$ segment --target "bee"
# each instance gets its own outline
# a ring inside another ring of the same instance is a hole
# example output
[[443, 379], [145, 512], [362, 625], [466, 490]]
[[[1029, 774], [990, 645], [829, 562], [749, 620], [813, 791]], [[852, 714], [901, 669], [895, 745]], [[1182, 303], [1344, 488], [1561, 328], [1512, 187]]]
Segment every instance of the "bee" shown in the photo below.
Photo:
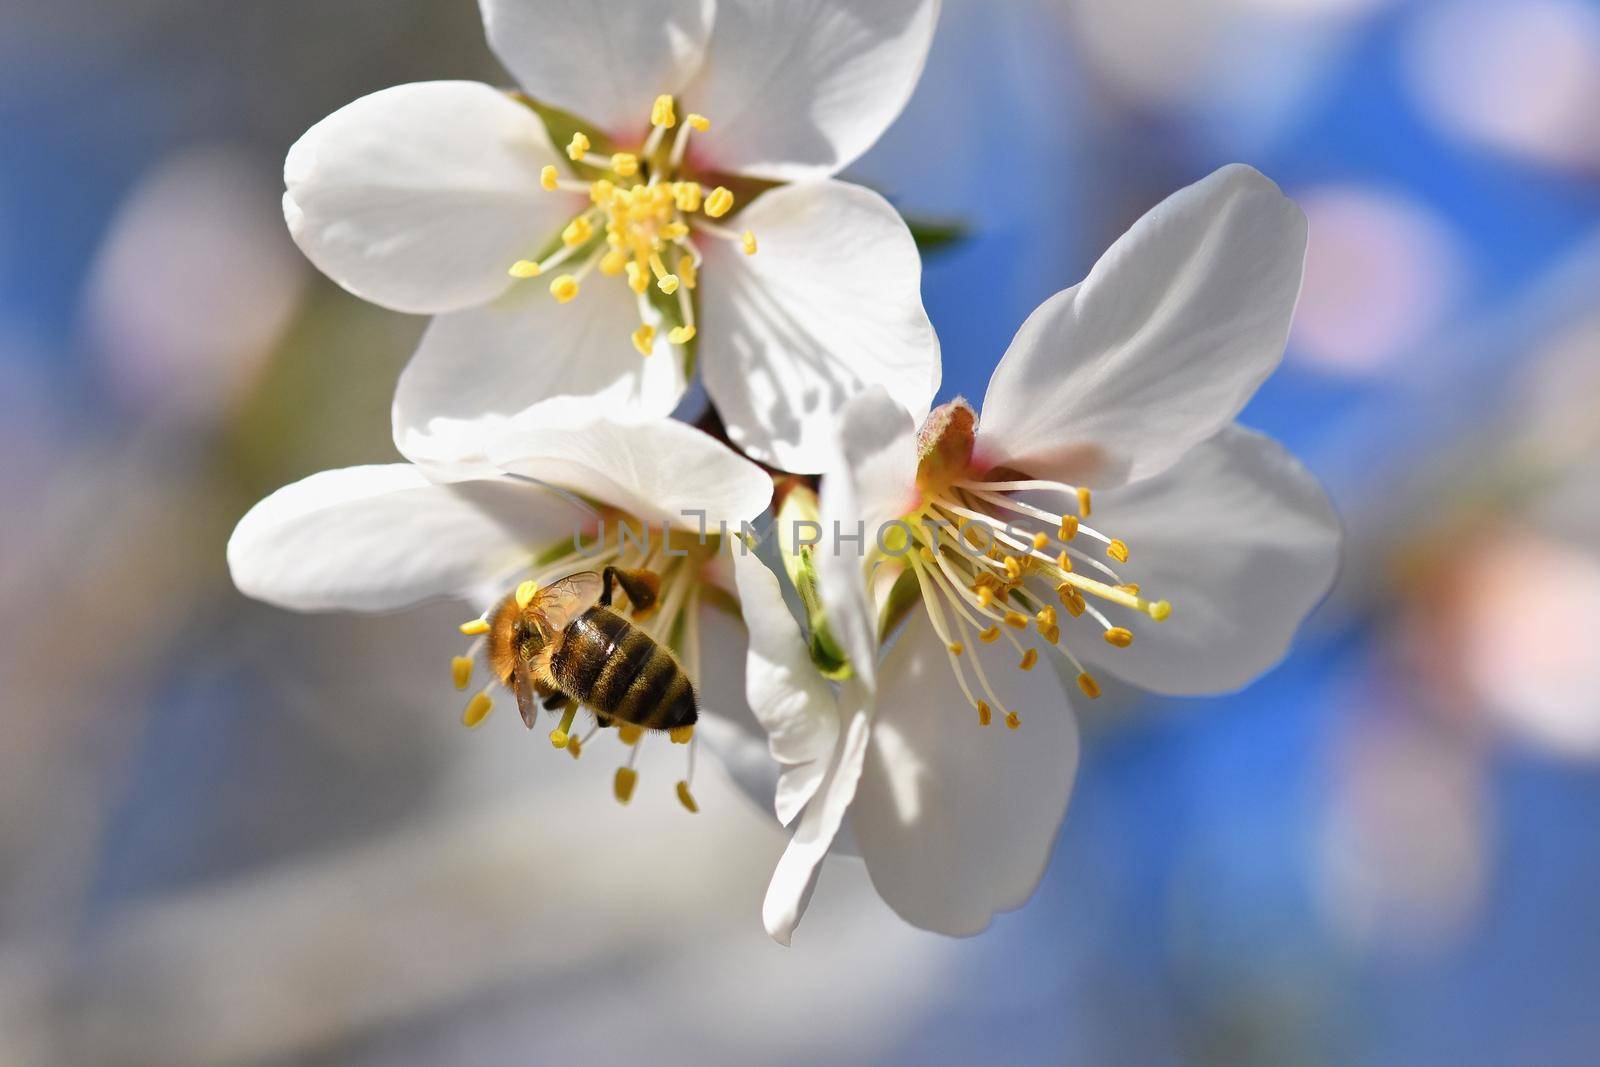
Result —
[[676, 740], [697, 722], [697, 700], [691, 681], [671, 651], [611, 608], [614, 586], [620, 586], [629, 599], [636, 618], [654, 608], [660, 581], [652, 571], [630, 571], [607, 566], [601, 576], [591, 571], [577, 573], [531, 593], [514, 592], [497, 606], [490, 617], [487, 644], [488, 661], [495, 676], [515, 694], [524, 723], [531, 729], [536, 723], [538, 700], [550, 711], [567, 707], [561, 727], [551, 738], [564, 743], [579, 705], [590, 707], [602, 727], [619, 722], [646, 729], [671, 731]]

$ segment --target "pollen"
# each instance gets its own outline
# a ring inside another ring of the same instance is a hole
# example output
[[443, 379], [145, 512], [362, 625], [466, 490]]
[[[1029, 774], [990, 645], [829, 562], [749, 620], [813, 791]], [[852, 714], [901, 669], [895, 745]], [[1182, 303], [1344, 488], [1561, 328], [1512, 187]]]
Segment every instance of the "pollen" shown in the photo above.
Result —
[[593, 235], [593, 226], [587, 215], [579, 215], [572, 219], [562, 233], [562, 239], [564, 244], [569, 247], [576, 247], [588, 241]]
[[758, 249], [756, 237], [752, 230], [746, 228], [741, 235], [741, 248], [745, 255], [750, 256], [755, 255]]
[[642, 728], [633, 724], [622, 724], [617, 727], [618, 741], [627, 746], [633, 746], [641, 739], [643, 732]]
[[638, 174], [640, 164], [637, 156], [631, 153], [621, 152], [613, 154], [610, 160], [611, 170], [621, 177], [632, 177]]
[[720, 218], [725, 215], [733, 208], [735, 201], [733, 193], [725, 187], [719, 186], [705, 199], [704, 212], [710, 218]]
[[539, 591], [538, 583], [530, 579], [519, 584], [515, 592], [515, 599], [519, 609], [525, 611]]
[[1114, 627], [1104, 631], [1104, 638], [1107, 643], [1119, 648], [1127, 648], [1132, 644], [1134, 635], [1130, 630], [1120, 627]]
[[694, 726], [692, 724], [670, 728], [668, 732], [670, 740], [674, 744], [686, 744], [692, 739], [694, 732]]
[[479, 692], [470, 699], [463, 712], [461, 719], [462, 725], [468, 728], [474, 728], [481, 724], [488, 715], [493, 705], [492, 699], [484, 692]]
[[996, 641], [1000, 636], [1001, 632], [999, 626], [991, 626], [979, 632], [980, 641], [987, 644]]
[[1148, 616], [1154, 621], [1163, 623], [1171, 614], [1171, 603], [1165, 600], [1160, 600], [1150, 604], [1147, 609]]
[[1048, 544], [1050, 539], [1047, 534], [1041, 531], [1034, 534], [1032, 543], [1035, 550], [1043, 550]]
[[659, 128], [668, 129], [676, 125], [677, 120], [674, 107], [673, 97], [669, 94], [662, 94], [656, 98], [653, 104], [651, 114], [651, 121], [652, 125]]
[[692, 290], [696, 288], [698, 280], [697, 267], [692, 256], [685, 252], [680, 258], [677, 267], [677, 272], [686, 288]]
[[553, 191], [557, 189], [559, 184], [559, 173], [555, 165], [547, 165], [542, 168], [540, 176], [541, 187], [548, 191]]
[[588, 152], [592, 146], [590, 139], [581, 132], [575, 132], [566, 149], [568, 157], [575, 162], [581, 160]]
[[1022, 575], [1022, 566], [1020, 561], [1015, 557], [1007, 556], [1003, 562], [1009, 580], [1013, 582], [1018, 581]]
[[1064, 572], [1071, 572], [1073, 569], [1072, 562], [1069, 553], [1064, 550], [1056, 556], [1056, 562], [1059, 569]]
[[549, 739], [553, 747], [557, 749], [561, 749], [565, 748], [575, 739], [565, 731], [559, 728], [551, 731], [549, 735]]
[[977, 599], [981, 607], [986, 609], [992, 606], [995, 598], [992, 590], [986, 585], [982, 585], [975, 590]]
[[1036, 625], [1042, 630], [1057, 624], [1057, 615], [1053, 607], [1046, 605], [1037, 612], [1035, 617]]
[[543, 271], [538, 263], [527, 259], [521, 259], [513, 263], [508, 270], [508, 274], [512, 277], [522, 279], [536, 277]]
[[582, 751], [582, 743], [576, 735], [572, 735], [565, 747], [574, 760], [580, 758]]
[[671, 330], [668, 335], [669, 342], [675, 345], [684, 345], [693, 340], [697, 332], [695, 326], [681, 326]]
[[632, 767], [619, 767], [614, 778], [614, 796], [619, 803], [626, 805], [631, 800], [638, 777], [637, 773]]
[[618, 249], [611, 249], [599, 260], [598, 269], [602, 275], [610, 277], [616, 276], [622, 273], [628, 264], [627, 255]]
[[454, 686], [458, 691], [465, 690], [470, 681], [474, 665], [472, 658], [464, 656], [457, 656], [452, 658], [451, 663], [452, 678]]
[[990, 726], [992, 715], [990, 707], [986, 702], [979, 700], [976, 705], [980, 726]]
[[631, 335], [632, 342], [637, 351], [643, 356], [652, 355], [656, 332], [655, 327], [647, 323], [637, 328]]
[[1100, 687], [1094, 678], [1086, 672], [1081, 672], [1076, 679], [1077, 683], [1082, 692], [1090, 699], [1098, 698], [1101, 694]]
[[1064, 542], [1070, 541], [1077, 536], [1080, 524], [1079, 517], [1071, 515], [1066, 515], [1062, 517], [1058, 532], [1058, 539]]
[[468, 636], [477, 636], [487, 633], [490, 628], [488, 621], [483, 618], [479, 618], [459, 625], [459, 632]]
[[560, 303], [564, 304], [570, 302], [579, 294], [579, 284], [576, 278], [570, 274], [564, 274], [553, 280], [550, 286], [550, 291], [553, 297]]
[[680, 211], [687, 213], [698, 211], [702, 204], [703, 194], [702, 188], [698, 182], [687, 181], [676, 183], [673, 188], [675, 204]]
[[951, 642], [947, 644], [947, 648], [951, 655], [956, 656], [962, 655], [964, 651], [964, 645], [959, 642]]
[[1107, 555], [1121, 564], [1128, 562], [1129, 556], [1129, 552], [1128, 547], [1125, 542], [1119, 539], [1113, 539], [1107, 547]]
[[686, 122], [691, 128], [697, 132], [704, 133], [709, 131], [711, 125], [709, 120], [706, 116], [696, 113], [691, 113], [686, 116]]
[[1076, 491], [1080, 516], [1087, 517], [1091, 515], [1092, 511], [1090, 489], [1080, 487]]
[[690, 783], [686, 780], [680, 780], [676, 787], [676, 793], [679, 801], [684, 808], [691, 813], [698, 813], [699, 808], [690, 790]]
[[1013, 731], [1019, 729], [1021, 723], [1020, 716], [1017, 712], [1012, 711], [1007, 713], [1005, 720], [1006, 726]]
[[1025, 650], [1019, 663], [1019, 669], [1025, 671], [1029, 671], [1036, 665], [1038, 657], [1036, 648], [1029, 648]]
[[1004, 618], [1004, 622], [1009, 626], [1016, 629], [1025, 629], [1028, 624], [1028, 617], [1014, 610], [1008, 610]]

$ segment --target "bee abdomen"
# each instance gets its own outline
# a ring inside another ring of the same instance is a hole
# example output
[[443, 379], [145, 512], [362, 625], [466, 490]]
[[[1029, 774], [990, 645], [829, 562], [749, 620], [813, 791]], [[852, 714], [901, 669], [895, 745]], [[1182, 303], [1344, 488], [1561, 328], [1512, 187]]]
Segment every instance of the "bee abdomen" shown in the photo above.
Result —
[[569, 625], [550, 663], [552, 675], [563, 690], [597, 711], [649, 729], [665, 729], [692, 724], [697, 720], [692, 684], [671, 654], [648, 635], [608, 609], [595, 606]]

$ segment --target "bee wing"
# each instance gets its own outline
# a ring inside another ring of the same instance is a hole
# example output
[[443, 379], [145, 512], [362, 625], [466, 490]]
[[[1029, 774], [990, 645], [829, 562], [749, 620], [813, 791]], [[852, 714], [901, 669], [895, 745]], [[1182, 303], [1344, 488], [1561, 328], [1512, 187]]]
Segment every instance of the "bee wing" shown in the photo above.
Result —
[[602, 582], [600, 575], [592, 570], [574, 574], [552, 584], [539, 591], [529, 606], [529, 612], [535, 616], [548, 638], [562, 630], [575, 618], [593, 604], [601, 592]]

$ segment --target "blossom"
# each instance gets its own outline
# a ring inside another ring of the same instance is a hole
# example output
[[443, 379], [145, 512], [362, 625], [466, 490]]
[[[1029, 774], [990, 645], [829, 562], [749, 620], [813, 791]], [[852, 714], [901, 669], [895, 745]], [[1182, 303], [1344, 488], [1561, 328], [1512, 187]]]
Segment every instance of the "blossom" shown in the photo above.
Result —
[[[920, 73], [937, 16], [938, 0], [583, 0], [481, 0], [490, 45], [527, 92], [520, 98], [474, 82], [446, 81], [401, 85], [358, 99], [311, 128], [287, 154], [284, 210], [294, 239], [318, 267], [353, 293], [393, 309], [436, 316], [400, 381], [393, 412], [397, 446], [412, 460], [450, 461], [474, 452], [484, 418], [537, 409], [547, 418], [600, 408], [620, 419], [666, 416], [684, 393], [691, 353], [733, 442], [761, 461], [792, 470], [820, 470], [833, 417], [848, 395], [881, 383], [909, 406], [926, 406], [938, 385], [937, 344], [920, 299], [920, 261], [908, 229], [882, 196], [831, 177], [870, 147], [905, 104]], [[551, 128], [573, 129], [553, 144]]]
[[[728, 533], [764, 511], [771, 494], [771, 479], [759, 468], [700, 431], [669, 419], [630, 425], [595, 419], [537, 433], [516, 419], [488, 443], [489, 461], [470, 473], [440, 471], [407, 463], [363, 466], [321, 472], [279, 490], [255, 505], [236, 527], [226, 553], [235, 585], [248, 596], [296, 611], [387, 612], [443, 597], [464, 600], [474, 607], [449, 670], [457, 690], [472, 690], [462, 714], [463, 725], [476, 726], [488, 715], [507, 680], [486, 640], [490, 620], [502, 604], [525, 604], [541, 589], [570, 575], [613, 567], [655, 583], [656, 604], [630, 603], [634, 625], [674, 650], [700, 697], [700, 732], [673, 735], [689, 745], [688, 770], [678, 787], [679, 799], [692, 811], [693, 748], [702, 732], [719, 752], [726, 746], [737, 777], [751, 789], [750, 760], [738, 750], [751, 728], [739, 671], [710, 669], [709, 649], [741, 663], [746, 640], [733, 591]], [[617, 798], [625, 802], [633, 791], [640, 730], [622, 725], [616, 735], [633, 750], [617, 779]], [[577, 706], [571, 703], [551, 742], [577, 756], [588, 739], [570, 731]], [[522, 712], [531, 728], [538, 709]]]
[[757, 719], [811, 742], [789, 756], [780, 817], [804, 811], [769, 890], [764, 914], [770, 934], [787, 943], [846, 812], [875, 887], [901, 917], [931, 930], [964, 936], [984, 929], [994, 913], [1021, 906], [1038, 883], [1071, 790], [1079, 747], [1066, 688], [1095, 699], [1101, 671], [1162, 694], [1215, 693], [1242, 687], [1282, 657], [1298, 624], [1329, 588], [1337, 566], [1340, 525], [1321, 486], [1282, 447], [1232, 421], [1281, 357], [1301, 279], [1306, 233], [1303, 215], [1271, 182], [1247, 167], [1232, 165], [1181, 191], [1149, 212], [1105, 254], [1082, 283], [1047, 300], [1024, 324], [991, 378], [981, 415], [962, 400], [914, 414], [881, 390], [851, 401], [840, 420], [838, 461], [821, 483], [822, 542], [811, 551], [832, 633], [855, 668], [855, 682], [836, 697], [816, 680], [759, 689], [806, 651], [797, 629], [775, 611], [752, 608], [750, 695]]

